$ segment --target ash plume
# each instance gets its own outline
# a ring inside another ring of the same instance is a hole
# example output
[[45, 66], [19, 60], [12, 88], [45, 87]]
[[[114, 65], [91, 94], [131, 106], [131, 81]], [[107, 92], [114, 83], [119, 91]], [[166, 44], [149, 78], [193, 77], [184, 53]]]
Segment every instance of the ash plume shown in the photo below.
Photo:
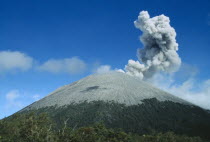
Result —
[[137, 20], [133, 22], [136, 28], [141, 30], [143, 33], [140, 37], [140, 41], [143, 43], [144, 47], [140, 49], [137, 50], [137, 56], [139, 61], [129, 60], [127, 65], [125, 67], [125, 73], [130, 74], [128, 75], [136, 76], [142, 79], [146, 79], [151, 77], [156, 73], [160, 71], [168, 72], [168, 73], [176, 71], [179, 67], [181, 63], [181, 60], [177, 52], [178, 50], [178, 44], [176, 41], [176, 33], [173, 27], [170, 26], [170, 22], [169, 17], [162, 15], [150, 18], [150, 16], [147, 11], [142, 11], [139, 15]]

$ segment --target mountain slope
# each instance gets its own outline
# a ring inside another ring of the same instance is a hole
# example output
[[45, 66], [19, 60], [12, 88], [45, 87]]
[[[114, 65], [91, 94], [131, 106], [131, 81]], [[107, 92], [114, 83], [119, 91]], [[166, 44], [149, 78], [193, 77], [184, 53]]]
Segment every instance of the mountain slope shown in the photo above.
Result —
[[210, 114], [205, 110], [201, 108], [161, 90], [154, 87], [134, 77], [129, 76], [122, 73], [113, 72], [109, 73], [92, 75], [66, 86], [61, 87], [44, 98], [28, 106], [19, 112], [23, 113], [33, 111], [38, 113], [47, 112], [50, 116], [57, 124], [58, 127], [62, 126], [65, 120], [70, 127], [76, 127], [76, 128], [93, 124], [97, 122], [103, 122], [108, 128], [120, 128], [127, 132], [139, 133], [140, 134], [151, 133], [155, 131], [162, 132], [172, 131], [176, 133], [194, 136], [200, 136], [203, 138], [210, 139], [208, 132], [210, 132]]

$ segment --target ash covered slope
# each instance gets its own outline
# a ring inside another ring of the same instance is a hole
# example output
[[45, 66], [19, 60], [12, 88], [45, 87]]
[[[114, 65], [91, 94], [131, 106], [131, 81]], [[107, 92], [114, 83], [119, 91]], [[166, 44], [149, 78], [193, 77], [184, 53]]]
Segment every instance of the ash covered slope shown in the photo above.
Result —
[[130, 76], [123, 73], [115, 72], [111, 72], [109, 73], [92, 75], [71, 84], [62, 87], [53, 92], [44, 98], [32, 104], [25, 109], [30, 108], [34, 109], [50, 106], [56, 106], [54, 105], [61, 106], [68, 105], [74, 103], [81, 103], [85, 101], [89, 102], [94, 101], [113, 101], [117, 103], [124, 104], [128, 106], [133, 105], [141, 104], [144, 99], [156, 98], [157, 100], [162, 101], [168, 100], [174, 102], [184, 103], [185, 104], [190, 104], [183, 100], [163, 91], [152, 86], [142, 81], [135, 77]]

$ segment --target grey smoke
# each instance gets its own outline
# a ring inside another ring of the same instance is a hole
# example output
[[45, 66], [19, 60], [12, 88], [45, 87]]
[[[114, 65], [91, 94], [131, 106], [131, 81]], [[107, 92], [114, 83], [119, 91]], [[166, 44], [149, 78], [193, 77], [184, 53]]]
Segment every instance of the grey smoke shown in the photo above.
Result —
[[147, 11], [142, 11], [139, 15], [137, 20], [133, 22], [136, 28], [141, 30], [143, 33], [140, 37], [140, 41], [143, 43], [144, 47], [140, 49], [137, 50], [137, 56], [139, 60], [140, 61], [129, 60], [127, 65], [125, 67], [125, 73], [130, 74], [128, 75], [136, 76], [142, 79], [146, 79], [151, 77], [156, 73], [160, 71], [168, 72], [168, 73], [176, 71], [179, 67], [181, 63], [181, 60], [177, 52], [178, 50], [178, 44], [176, 41], [176, 33], [173, 27], [170, 26], [170, 22], [169, 17], [162, 15], [150, 18], [150, 16]]

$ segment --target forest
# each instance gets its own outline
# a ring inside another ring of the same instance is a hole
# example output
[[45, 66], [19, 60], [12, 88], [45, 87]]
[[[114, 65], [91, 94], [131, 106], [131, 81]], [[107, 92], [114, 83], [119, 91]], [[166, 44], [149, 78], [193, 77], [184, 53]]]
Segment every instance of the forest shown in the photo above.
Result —
[[66, 126], [68, 119], [63, 122], [62, 126], [57, 126], [50, 118], [47, 113], [37, 114], [33, 112], [28, 113], [22, 113], [16, 114], [11, 117], [4, 119], [0, 120], [0, 142], [206, 142], [199, 137], [192, 137], [184, 135], [178, 135], [172, 132], [161, 133], [159, 132], [155, 132], [148, 134], [141, 135], [133, 133], [127, 133], [120, 129], [115, 129], [107, 128], [103, 123], [103, 122], [83, 127], [70, 127]]

